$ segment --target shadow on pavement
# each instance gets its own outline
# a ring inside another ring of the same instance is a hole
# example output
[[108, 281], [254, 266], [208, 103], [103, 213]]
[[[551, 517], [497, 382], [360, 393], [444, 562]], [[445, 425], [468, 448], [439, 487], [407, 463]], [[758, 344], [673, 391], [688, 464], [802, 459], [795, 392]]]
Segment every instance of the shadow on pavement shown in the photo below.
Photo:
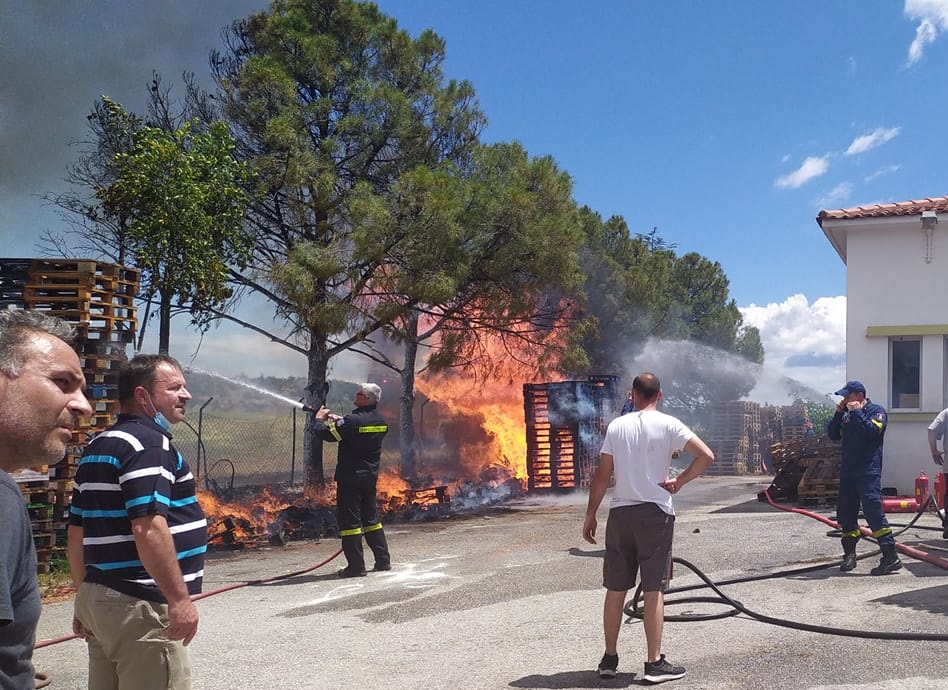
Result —
[[559, 690], [577, 688], [619, 688], [643, 685], [647, 685], [643, 680], [637, 680], [634, 673], [618, 673], [614, 679], [600, 679], [595, 671], [591, 670], [564, 672], [548, 675], [534, 674], [509, 682], [509, 687]]

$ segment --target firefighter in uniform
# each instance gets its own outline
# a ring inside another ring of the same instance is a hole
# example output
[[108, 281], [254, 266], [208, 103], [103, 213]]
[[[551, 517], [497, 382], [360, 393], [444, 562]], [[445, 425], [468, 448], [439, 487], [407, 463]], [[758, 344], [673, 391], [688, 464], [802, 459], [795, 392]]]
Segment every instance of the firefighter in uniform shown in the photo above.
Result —
[[391, 570], [390, 556], [377, 505], [376, 490], [383, 439], [388, 430], [388, 425], [377, 409], [381, 393], [380, 387], [371, 383], [363, 383], [357, 390], [354, 401], [356, 408], [344, 417], [332, 414], [324, 405], [316, 412], [317, 434], [322, 440], [339, 443], [337, 464], [334, 478], [337, 485], [337, 517], [343, 552], [347, 560], [347, 567], [339, 571], [339, 577], [357, 577], [366, 575], [362, 541], [364, 537], [374, 556], [374, 571]]
[[842, 454], [837, 505], [837, 519], [840, 525], [844, 555], [840, 570], [847, 572], [856, 568], [856, 546], [861, 534], [857, 522], [860, 505], [871, 530], [882, 551], [882, 558], [879, 564], [870, 571], [873, 576], [897, 572], [903, 566], [896, 552], [895, 540], [882, 508], [881, 479], [884, 435], [887, 423], [886, 409], [867, 398], [865, 385], [858, 381], [849, 381], [836, 395], [843, 396], [832, 419], [827, 423], [827, 433], [831, 440], [842, 440]]

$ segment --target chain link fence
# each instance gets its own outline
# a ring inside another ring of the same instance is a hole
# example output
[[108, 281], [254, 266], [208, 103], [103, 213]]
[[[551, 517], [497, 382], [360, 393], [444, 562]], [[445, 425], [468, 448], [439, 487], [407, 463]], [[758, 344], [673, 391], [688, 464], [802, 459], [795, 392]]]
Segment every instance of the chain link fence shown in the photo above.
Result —
[[[200, 414], [197, 420], [190, 419], [174, 428], [174, 444], [190, 464], [192, 471], [209, 488], [224, 489], [236, 486], [301, 483], [304, 479], [303, 456], [303, 439], [305, 416], [296, 410], [287, 414], [248, 419], [210, 414]], [[327, 476], [331, 476], [336, 463], [336, 444], [323, 444], [323, 467]]]

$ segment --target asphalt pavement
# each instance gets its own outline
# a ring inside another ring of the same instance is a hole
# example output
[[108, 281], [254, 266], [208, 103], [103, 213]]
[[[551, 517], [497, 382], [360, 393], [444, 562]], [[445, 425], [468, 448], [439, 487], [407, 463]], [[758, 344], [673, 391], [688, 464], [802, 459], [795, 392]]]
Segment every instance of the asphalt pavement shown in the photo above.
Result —
[[[594, 670], [602, 654], [601, 548], [581, 539], [585, 494], [544, 497], [532, 496], [467, 515], [385, 526], [393, 557], [393, 570], [345, 580], [335, 577], [343, 557], [321, 564], [338, 551], [338, 540], [291, 542], [284, 546], [212, 554], [207, 564], [199, 633], [191, 645], [195, 689], [424, 689], [428, 690], [622, 688], [643, 685], [644, 637], [641, 621], [631, 616], [621, 628], [618, 677], [601, 681]], [[948, 685], [948, 646], [945, 641], [872, 639], [865, 635], [948, 634], [948, 569], [902, 556], [905, 566], [898, 574], [874, 578], [867, 573], [879, 557], [863, 560], [852, 574], [833, 568], [721, 586], [723, 591], [748, 610], [784, 622], [854, 631], [846, 635], [818, 633], [761, 621], [746, 613], [718, 619], [666, 623], [663, 649], [669, 659], [688, 668], [686, 677], [665, 686], [710, 690], [777, 688], [781, 690], [940, 690]], [[716, 477], [694, 480], [677, 495], [676, 556], [693, 563], [715, 583], [821, 564], [838, 564], [840, 548], [826, 524], [810, 517], [778, 510], [756, 500], [763, 485], [747, 477]], [[35, 652], [36, 669], [50, 676], [52, 690], [86, 688], [85, 643], [74, 639], [44, 646]], [[899, 542], [948, 559], [948, 542], [941, 539], [939, 518], [928, 513], [899, 537]], [[69, 636], [73, 602], [46, 604], [39, 624], [38, 641]], [[707, 590], [668, 595], [666, 615], [683, 617], [732, 611], [720, 603], [674, 602], [684, 597], [712, 594]], [[677, 563], [672, 588], [699, 583], [699, 577]], [[911, 514], [892, 514], [893, 524], [908, 524]], [[832, 507], [806, 509], [832, 519]], [[603, 536], [607, 502], [598, 513]], [[860, 554], [875, 548], [862, 540]]]

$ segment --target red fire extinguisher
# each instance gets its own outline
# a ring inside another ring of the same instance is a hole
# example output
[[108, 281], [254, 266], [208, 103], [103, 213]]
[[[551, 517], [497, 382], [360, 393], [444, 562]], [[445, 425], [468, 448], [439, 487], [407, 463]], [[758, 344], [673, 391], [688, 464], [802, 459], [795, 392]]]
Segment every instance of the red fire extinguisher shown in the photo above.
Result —
[[936, 505], [940, 509], [944, 509], [944, 504], [943, 506], [945, 491], [945, 476], [942, 472], [938, 472], [935, 477], [934, 488], [935, 493], [934, 496]]
[[923, 506], [928, 502], [930, 494], [929, 484], [929, 480], [923, 470], [915, 479], [915, 498], [918, 506]]

